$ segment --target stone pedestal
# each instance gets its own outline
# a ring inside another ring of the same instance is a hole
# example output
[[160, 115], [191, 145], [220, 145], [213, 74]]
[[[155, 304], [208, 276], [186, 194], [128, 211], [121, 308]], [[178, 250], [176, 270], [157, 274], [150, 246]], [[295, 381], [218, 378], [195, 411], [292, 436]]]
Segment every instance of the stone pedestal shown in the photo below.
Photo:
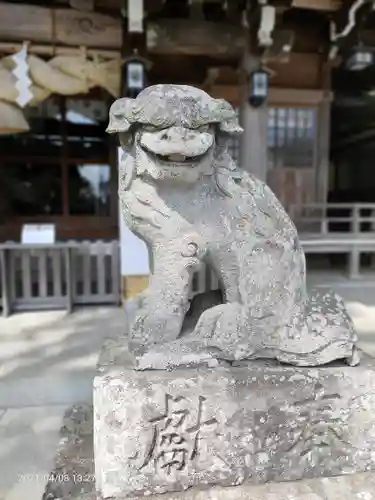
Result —
[[215, 486], [233, 486], [242, 484], [297, 480], [304, 478], [350, 474], [375, 468], [375, 366], [366, 358], [359, 367], [349, 367], [338, 364], [328, 367], [312, 369], [283, 366], [274, 362], [254, 362], [235, 367], [177, 369], [173, 371], [134, 371], [125, 356], [119, 356], [117, 362], [106, 352], [103, 358], [107, 366], [101, 368], [94, 382], [94, 442], [97, 489], [103, 499], [117, 499], [185, 490], [193, 486], [198, 490]]

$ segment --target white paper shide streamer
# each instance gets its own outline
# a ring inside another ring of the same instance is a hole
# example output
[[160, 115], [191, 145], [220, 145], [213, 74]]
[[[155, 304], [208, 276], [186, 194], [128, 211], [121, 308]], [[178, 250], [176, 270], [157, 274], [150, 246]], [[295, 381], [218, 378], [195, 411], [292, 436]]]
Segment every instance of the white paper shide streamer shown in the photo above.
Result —
[[17, 78], [16, 88], [18, 92], [18, 96], [16, 101], [19, 106], [23, 108], [33, 99], [33, 95], [30, 89], [32, 82], [29, 76], [29, 67], [27, 57], [27, 47], [25, 44], [22, 49], [12, 57], [13, 62], [15, 63], [15, 67], [12, 71], [13, 75]]
[[128, 0], [127, 6], [128, 10], [127, 16], [128, 18], [128, 33], [143, 33], [143, 27], [144, 9], [143, 0]]

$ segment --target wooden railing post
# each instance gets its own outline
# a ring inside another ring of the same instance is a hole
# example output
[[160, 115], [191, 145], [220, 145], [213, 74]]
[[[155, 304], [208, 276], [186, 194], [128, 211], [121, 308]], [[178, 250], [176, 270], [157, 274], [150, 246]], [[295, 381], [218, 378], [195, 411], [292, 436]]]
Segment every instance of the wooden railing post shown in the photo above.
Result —
[[349, 268], [348, 272], [350, 280], [351, 279], [355, 279], [359, 277], [360, 275], [360, 251], [354, 243], [349, 254]]
[[360, 233], [361, 228], [360, 225], [360, 208], [358, 205], [354, 205], [352, 210], [352, 214], [351, 229], [352, 233], [356, 234]]
[[118, 242], [114, 241], [111, 245], [111, 280], [113, 289], [113, 293], [115, 294], [117, 298], [116, 302], [119, 304], [121, 303], [121, 294], [120, 277], [121, 273], [120, 264], [120, 246]]
[[3, 248], [0, 252], [1, 279], [2, 293], [2, 315], [7, 318], [11, 313], [11, 305], [12, 307], [11, 300], [10, 284], [9, 273], [9, 250]]
[[74, 266], [72, 260], [72, 248], [66, 247], [64, 250], [65, 258], [66, 280], [66, 286], [67, 308], [68, 314], [72, 313], [74, 304], [74, 291], [73, 286], [74, 288]]
[[327, 215], [327, 209], [326, 205], [322, 205], [322, 214], [320, 227], [321, 231], [321, 234], [325, 235], [328, 233], [328, 229], [329, 225]]

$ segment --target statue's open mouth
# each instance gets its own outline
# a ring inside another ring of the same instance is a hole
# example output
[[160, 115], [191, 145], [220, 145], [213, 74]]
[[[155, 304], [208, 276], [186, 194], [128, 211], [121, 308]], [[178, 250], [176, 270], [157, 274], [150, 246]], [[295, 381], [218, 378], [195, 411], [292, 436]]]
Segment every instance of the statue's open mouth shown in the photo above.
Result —
[[167, 164], [185, 164], [185, 163], [190, 165], [195, 163], [197, 164], [201, 162], [205, 157], [208, 153], [210, 148], [203, 153], [198, 155], [192, 156], [188, 156], [183, 154], [177, 153], [165, 154], [165, 155], [155, 153], [146, 146], [144, 144], [140, 144], [141, 149], [146, 153], [156, 159], [160, 162], [160, 161]]

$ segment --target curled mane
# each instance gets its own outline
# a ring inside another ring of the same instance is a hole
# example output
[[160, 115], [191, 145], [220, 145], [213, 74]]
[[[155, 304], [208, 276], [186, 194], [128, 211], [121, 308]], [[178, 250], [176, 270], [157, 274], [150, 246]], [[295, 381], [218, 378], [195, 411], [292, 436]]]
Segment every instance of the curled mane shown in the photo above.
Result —
[[239, 125], [236, 112], [228, 102], [222, 99], [214, 99], [201, 90], [189, 86], [169, 85], [156, 85], [148, 87], [139, 94], [135, 99], [123, 98], [117, 100], [112, 104], [109, 114], [110, 118], [107, 133], [117, 133], [128, 134], [134, 125], [151, 125], [157, 128], [166, 128], [176, 124], [184, 127], [195, 129], [203, 125], [216, 124], [220, 132], [229, 135], [242, 134], [242, 129]]

